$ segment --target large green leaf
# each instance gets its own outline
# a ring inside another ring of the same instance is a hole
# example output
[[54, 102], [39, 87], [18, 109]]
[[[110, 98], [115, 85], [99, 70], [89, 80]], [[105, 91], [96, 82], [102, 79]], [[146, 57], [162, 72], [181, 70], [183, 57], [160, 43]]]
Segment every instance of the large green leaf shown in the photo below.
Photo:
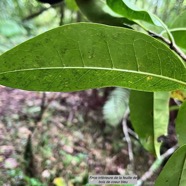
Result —
[[176, 121], [176, 133], [178, 138], [178, 142], [180, 146], [186, 144], [186, 102], [184, 102], [181, 106], [178, 113]]
[[168, 92], [154, 92], [153, 109], [153, 120], [154, 138], [154, 143], [156, 154], [159, 158], [160, 154], [161, 141], [158, 140], [160, 136], [164, 135], [165, 137], [167, 134], [167, 132], [169, 120], [169, 105], [170, 93]]
[[185, 186], [186, 184], [186, 149], [186, 145], [185, 145], [174, 152], [174, 153], [170, 158], [163, 169], [156, 181], [155, 184], [155, 186]]
[[155, 154], [154, 139], [153, 119], [153, 93], [148, 92], [132, 91], [131, 91], [129, 104], [130, 110], [130, 116], [133, 128], [138, 135], [141, 143], [145, 149]]
[[139, 136], [141, 142], [144, 147], [145, 148], [149, 151], [156, 154], [159, 158], [160, 154], [160, 151], [161, 143], [158, 139], [159, 137], [163, 135], [167, 135], [167, 131], [169, 116], [169, 100], [170, 96], [168, 92], [159, 92], [151, 93], [147, 92], [131, 91], [130, 100], [131, 121], [135, 131]]
[[0, 84], [11, 87], [28, 90], [45, 91], [76, 91], [98, 87], [117, 86], [125, 87], [133, 89], [148, 91], [166, 91], [186, 88], [186, 83], [185, 79], [186, 75], [185, 65], [167, 46], [153, 38], [142, 33], [122, 28], [96, 24], [86, 23], [80, 23], [76, 24], [66, 25], [52, 30], [38, 36], [16, 47], [0, 56]]

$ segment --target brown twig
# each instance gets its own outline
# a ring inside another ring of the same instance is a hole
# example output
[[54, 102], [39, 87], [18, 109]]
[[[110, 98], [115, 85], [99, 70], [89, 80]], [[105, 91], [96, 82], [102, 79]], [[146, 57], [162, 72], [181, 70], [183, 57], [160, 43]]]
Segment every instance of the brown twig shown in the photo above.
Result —
[[149, 30], [148, 33], [149, 35], [153, 37], [161, 40], [169, 46], [170, 48], [171, 49], [175, 52], [186, 62], [186, 55], [178, 48], [176, 44], [171, 42], [167, 39], [160, 35]]

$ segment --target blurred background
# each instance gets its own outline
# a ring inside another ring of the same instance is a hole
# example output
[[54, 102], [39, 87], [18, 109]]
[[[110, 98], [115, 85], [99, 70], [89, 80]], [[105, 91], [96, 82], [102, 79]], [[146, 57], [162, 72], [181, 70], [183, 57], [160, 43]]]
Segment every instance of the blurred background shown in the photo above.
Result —
[[[54, 185], [59, 186], [76, 186], [87, 185], [88, 174], [119, 174], [123, 175], [128, 174], [135, 174], [141, 177], [149, 168], [155, 159], [153, 155], [144, 150], [132, 129], [129, 118], [127, 121], [128, 128], [130, 135], [134, 160], [131, 160], [128, 150], [128, 146], [123, 131], [122, 118], [116, 116], [116, 111], [122, 113], [122, 108], [125, 104], [125, 97], [122, 97], [119, 104], [111, 102], [107, 109], [110, 115], [113, 120], [109, 121], [103, 110], [105, 104], [119, 94], [113, 92], [114, 88], [97, 89], [71, 93], [66, 93], [32, 92], [13, 89], [6, 87], [0, 86], [0, 186], [50, 186]], [[74, 0], [68, 0], [62, 1], [52, 4], [40, 2], [33, 0], [0, 0], [0, 54], [29, 39], [48, 30], [55, 28], [61, 25], [83, 21], [88, 21], [81, 13], [78, 9]], [[186, 9], [186, 1], [180, 0], [133, 0], [138, 6], [154, 13], [163, 19], [163, 21], [169, 25], [174, 18]], [[170, 122], [169, 138], [164, 145], [165, 149], [170, 147], [176, 143], [175, 134], [171, 127]], [[159, 171], [150, 178], [146, 185], [153, 185]]]

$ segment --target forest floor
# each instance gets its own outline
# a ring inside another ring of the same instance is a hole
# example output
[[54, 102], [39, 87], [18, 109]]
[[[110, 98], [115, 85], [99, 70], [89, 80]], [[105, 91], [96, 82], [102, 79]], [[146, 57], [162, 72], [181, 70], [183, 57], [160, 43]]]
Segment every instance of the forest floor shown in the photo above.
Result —
[[[122, 129], [121, 125], [115, 128], [106, 125], [103, 120], [102, 111], [102, 107], [108, 95], [110, 89], [90, 90], [73, 93], [53, 93], [31, 92], [8, 88], [1, 86], [0, 89], [0, 185], [7, 186], [21, 185], [34, 186], [54, 185], [54, 183], [58, 186], [64, 186], [58, 183], [60, 179], [72, 186], [86, 185], [89, 174], [111, 175], [116, 175], [135, 174], [140, 176], [147, 171], [154, 160], [154, 157], [144, 150], [137, 140], [132, 139], [134, 156], [135, 158], [133, 164], [129, 161], [127, 146]], [[147, 185], [153, 185], [153, 181], [157, 175], [154, 175]]]

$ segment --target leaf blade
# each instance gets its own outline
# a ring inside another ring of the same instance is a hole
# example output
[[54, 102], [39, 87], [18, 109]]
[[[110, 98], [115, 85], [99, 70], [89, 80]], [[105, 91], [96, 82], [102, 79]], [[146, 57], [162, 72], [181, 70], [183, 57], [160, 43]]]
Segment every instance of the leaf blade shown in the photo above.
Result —
[[140, 9], [130, 2], [131, 1], [125, 0], [107, 0], [107, 3], [110, 8], [117, 13], [121, 15], [130, 20], [138, 23], [138, 21], [144, 21], [151, 24], [158, 26], [162, 26], [162, 24], [159, 20], [155, 15], [148, 12], [144, 10]]
[[157, 140], [159, 139], [158, 138], [163, 135], [167, 135], [167, 131], [169, 118], [169, 100], [170, 96], [169, 92], [157, 92], [151, 93], [149, 92], [131, 91], [130, 100], [131, 121], [134, 128], [134, 129], [139, 136], [141, 142], [145, 149], [146, 149], [152, 153], [156, 154], [158, 158], [160, 156], [160, 152], [161, 142]]
[[170, 49], [160, 42], [144, 34], [127, 29], [96, 24], [86, 23], [80, 23], [60, 27], [47, 32], [16, 47], [0, 56], [0, 84], [7, 86], [26, 90], [49, 91], [75, 91], [110, 86], [116, 86], [125, 87], [138, 90], [151, 91], [160, 91], [182, 89], [186, 88], [185, 75], [186, 77], [185, 66], [183, 63]]
[[182, 12], [180, 15], [179, 14], [176, 18], [172, 23], [173, 24], [169, 27], [173, 28], [170, 30], [174, 38], [177, 45], [182, 48], [185, 53], [186, 51], [186, 41], [185, 43], [186, 37], [186, 11]]
[[153, 107], [154, 113], [153, 122], [154, 130], [154, 144], [157, 157], [161, 156], [160, 155], [160, 153], [161, 141], [158, 141], [159, 137], [164, 135], [165, 137], [167, 134], [169, 119], [169, 105], [170, 93], [168, 92], [154, 92], [154, 102]]
[[145, 92], [135, 91], [132, 90], [130, 96], [129, 106], [130, 108], [130, 116], [133, 128], [134, 128], [134, 130], [138, 135], [141, 143], [145, 149], [154, 154], [155, 154], [154, 138], [153, 123], [153, 93], [149, 92]]
[[86, 0], [86, 2], [81, 0], [76, 0], [76, 3], [81, 11], [87, 18], [89, 20], [92, 22], [105, 24], [114, 26], [129, 27], [126, 25], [130, 25], [135, 23], [125, 18], [124, 18], [118, 14], [117, 14], [110, 9], [107, 5], [105, 1], [95, 0]]
[[186, 51], [186, 41], [185, 43], [186, 39], [186, 28], [182, 29], [179, 29], [171, 31], [172, 34], [174, 38], [176, 43], [180, 48], [184, 50], [185, 53]]

